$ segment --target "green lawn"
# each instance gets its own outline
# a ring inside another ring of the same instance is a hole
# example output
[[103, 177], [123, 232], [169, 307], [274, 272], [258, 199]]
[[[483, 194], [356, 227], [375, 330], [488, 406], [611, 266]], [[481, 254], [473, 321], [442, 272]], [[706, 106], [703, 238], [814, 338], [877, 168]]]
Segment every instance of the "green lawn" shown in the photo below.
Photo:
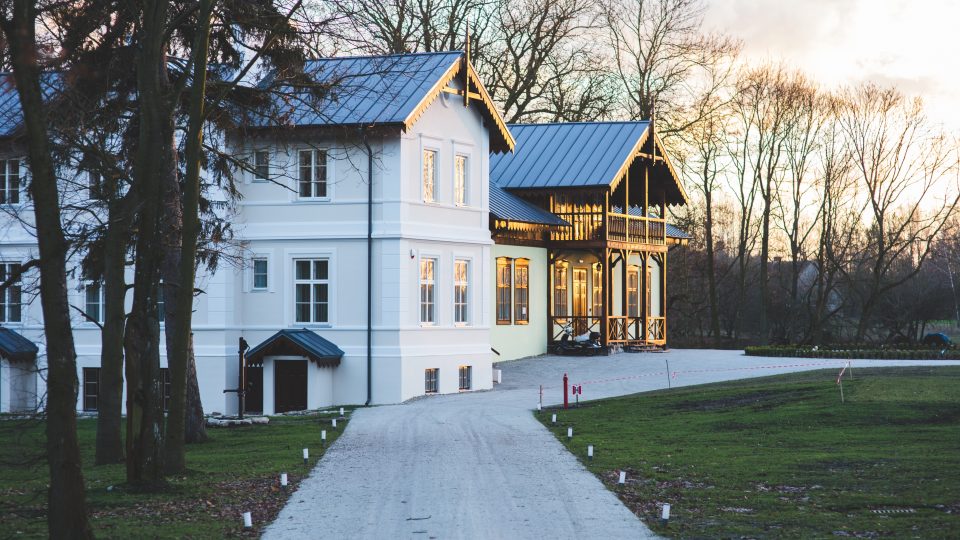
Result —
[[[831, 537], [960, 538], [960, 367], [855, 369], [855, 380], [844, 379], [845, 405], [840, 402], [835, 369], [654, 392], [587, 403], [579, 409], [558, 412], [558, 425], [550, 425], [550, 410], [541, 415], [541, 421], [636, 514], [661, 535], [685, 538], [796, 538]], [[661, 503], [671, 503], [671, 519], [667, 527], [659, 523]], [[627, 470], [627, 484], [617, 486], [618, 470]], [[587, 444], [595, 445], [595, 460], [587, 461]], [[574, 426], [574, 438], [567, 442], [567, 426]]]
[[[79, 420], [79, 434], [92, 521], [97, 538], [205, 538], [231, 536], [259, 536], [259, 531], [276, 515], [288, 496], [322, 455], [320, 429], [326, 429], [328, 445], [338, 438], [347, 421], [338, 421], [338, 430], [331, 430], [330, 421], [334, 414], [310, 417], [273, 417], [269, 424], [238, 428], [209, 428], [210, 442], [187, 446], [188, 474], [170, 479], [168, 490], [160, 493], [133, 493], [124, 486], [124, 465], [93, 466], [96, 419]], [[45, 492], [47, 471], [43, 456], [42, 423], [0, 420], [0, 537], [46, 537]], [[253, 511], [254, 531], [242, 530], [243, 511]], [[279, 487], [279, 474], [287, 472], [290, 484], [286, 494]], [[309, 466], [304, 466], [301, 451], [306, 446], [310, 451]]]

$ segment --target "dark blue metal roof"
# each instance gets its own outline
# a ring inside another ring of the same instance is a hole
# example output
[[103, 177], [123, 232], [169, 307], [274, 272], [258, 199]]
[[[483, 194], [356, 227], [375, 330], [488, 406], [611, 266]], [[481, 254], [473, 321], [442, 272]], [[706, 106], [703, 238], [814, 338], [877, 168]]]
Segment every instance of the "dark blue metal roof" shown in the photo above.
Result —
[[667, 222], [666, 227], [666, 235], [668, 238], [685, 239], [692, 239], [692, 236], [674, 225]]
[[512, 124], [508, 126], [517, 143], [512, 154], [490, 155], [490, 178], [505, 189], [605, 186], [612, 184], [623, 167], [633, 158], [633, 154], [648, 128], [649, 121], [627, 122], [562, 123], [554, 124]]
[[[457, 66], [462, 56], [460, 51], [377, 56], [333, 57], [309, 61], [303, 70], [318, 83], [331, 86], [330, 92], [321, 98], [315, 98], [305, 91], [295, 98], [285, 93], [275, 104], [279, 110], [274, 112], [286, 118], [289, 125], [308, 126], [402, 124], [428, 95], [442, 77]], [[268, 125], [269, 120], [264, 119], [260, 126]]]
[[530, 203], [504, 190], [494, 182], [490, 181], [490, 212], [495, 218], [517, 222], [540, 224], [554, 226], [561, 226], [570, 225], [566, 221], [553, 214]]
[[39, 350], [38, 346], [18, 333], [8, 328], [0, 327], [0, 356], [8, 359], [12, 361], [31, 361], [35, 360]]
[[[23, 119], [21, 104], [12, 73], [0, 73], [0, 137], [9, 137], [15, 135], [22, 123]], [[41, 78], [41, 87], [44, 93], [45, 102], [50, 100], [60, 87], [63, 78], [58, 74], [48, 73]]]
[[321, 366], [334, 366], [339, 364], [340, 360], [345, 354], [339, 347], [309, 329], [288, 329], [280, 331], [251, 349], [246, 354], [247, 360], [251, 362], [262, 362], [264, 356], [273, 356], [294, 355], [305, 356]]

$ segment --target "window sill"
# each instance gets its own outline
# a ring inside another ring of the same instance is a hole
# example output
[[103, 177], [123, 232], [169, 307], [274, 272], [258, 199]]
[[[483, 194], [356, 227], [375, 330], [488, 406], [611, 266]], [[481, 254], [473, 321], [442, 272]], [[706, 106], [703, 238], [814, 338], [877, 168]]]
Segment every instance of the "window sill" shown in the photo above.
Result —
[[472, 324], [468, 322], [456, 322], [458, 323], [454, 323], [454, 327], [459, 328], [467, 328], [472, 326]]
[[251, 288], [248, 292], [255, 293], [265, 293], [270, 291], [270, 289], [268, 288]]
[[511, 325], [512, 323], [512, 321], [508, 320], [497, 320], [496, 324], [500, 326], [504, 326]]
[[313, 198], [303, 197], [299, 197], [292, 201], [296, 204], [306, 204], [327, 203], [332, 201], [332, 197], [321, 197]]
[[515, 321], [514, 324], [516, 325], [520, 325], [524, 326], [529, 325], [529, 321]]

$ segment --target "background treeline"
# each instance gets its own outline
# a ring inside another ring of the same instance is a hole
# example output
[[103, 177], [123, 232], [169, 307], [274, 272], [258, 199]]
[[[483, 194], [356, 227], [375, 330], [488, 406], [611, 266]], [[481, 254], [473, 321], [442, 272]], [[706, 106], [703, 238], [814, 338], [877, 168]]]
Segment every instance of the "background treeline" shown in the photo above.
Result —
[[692, 205], [672, 209], [675, 220], [695, 237], [689, 246], [675, 253], [668, 285], [671, 342], [675, 345], [739, 346], [744, 343], [915, 340], [932, 321], [960, 319], [955, 283], [960, 245], [958, 138], [926, 115], [921, 100], [894, 88], [853, 81], [847, 87], [825, 88], [782, 58], [758, 62], [740, 57], [740, 43], [728, 36], [704, 31], [704, 2], [697, 0], [334, 0], [312, 6], [330, 22], [330, 34], [313, 49], [312, 54], [417, 52], [462, 48], [469, 27], [472, 57], [491, 94], [511, 123], [656, 118], [659, 131], [681, 170]]

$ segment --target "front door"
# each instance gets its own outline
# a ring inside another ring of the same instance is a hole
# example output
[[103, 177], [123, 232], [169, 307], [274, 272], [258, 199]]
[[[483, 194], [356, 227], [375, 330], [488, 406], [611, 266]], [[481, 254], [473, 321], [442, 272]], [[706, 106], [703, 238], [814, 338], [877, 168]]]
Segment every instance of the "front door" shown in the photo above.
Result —
[[263, 413], [263, 370], [262, 366], [256, 367], [247, 366], [246, 369], [246, 376], [245, 411]]
[[307, 360], [276, 360], [274, 364], [275, 390], [275, 412], [279, 413], [291, 411], [307, 410]]
[[589, 329], [588, 312], [587, 270], [583, 268], [575, 268], [573, 271], [573, 311], [574, 323], [573, 327], [575, 335], [581, 335]]

